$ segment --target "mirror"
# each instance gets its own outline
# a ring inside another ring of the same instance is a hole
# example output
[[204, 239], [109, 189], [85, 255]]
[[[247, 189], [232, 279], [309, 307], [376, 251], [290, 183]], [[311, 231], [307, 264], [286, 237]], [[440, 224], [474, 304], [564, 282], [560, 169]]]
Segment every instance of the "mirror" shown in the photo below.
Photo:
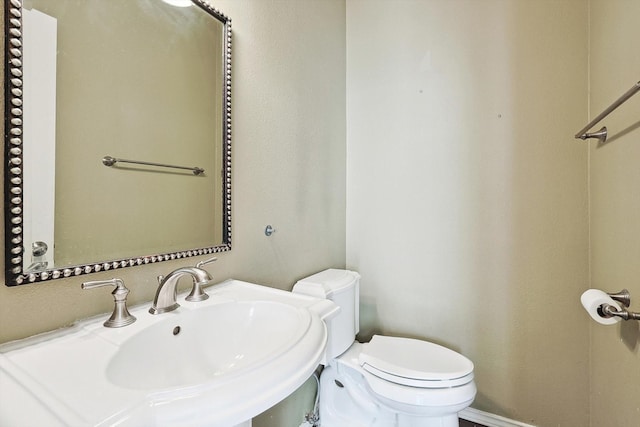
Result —
[[202, 0], [5, 0], [5, 251], [6, 285], [12, 286], [231, 250], [231, 22], [227, 17]]

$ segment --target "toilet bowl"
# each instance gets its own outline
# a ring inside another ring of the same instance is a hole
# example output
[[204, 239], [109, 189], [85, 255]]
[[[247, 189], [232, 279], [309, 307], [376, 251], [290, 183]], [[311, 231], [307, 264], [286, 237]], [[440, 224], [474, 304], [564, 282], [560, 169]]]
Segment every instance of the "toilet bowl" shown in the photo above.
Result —
[[473, 363], [465, 357], [445, 347], [425, 341], [405, 338], [376, 335], [367, 343], [360, 343], [354, 340], [359, 328], [359, 273], [346, 270], [329, 269], [298, 281], [294, 287], [293, 292], [329, 299], [336, 303], [341, 309], [337, 316], [327, 321], [328, 336], [326, 353], [322, 363], [325, 367], [320, 377], [319, 404], [320, 426], [328, 427], [458, 427], [457, 413], [470, 405], [476, 395], [476, 388], [473, 378]]

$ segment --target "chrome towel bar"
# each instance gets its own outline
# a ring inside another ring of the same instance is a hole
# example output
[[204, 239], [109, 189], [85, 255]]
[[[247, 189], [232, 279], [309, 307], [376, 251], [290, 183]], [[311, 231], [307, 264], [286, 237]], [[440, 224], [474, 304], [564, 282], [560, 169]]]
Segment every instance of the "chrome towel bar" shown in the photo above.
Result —
[[600, 142], [605, 142], [607, 137], [607, 128], [603, 127], [595, 133], [588, 133], [586, 132], [617, 108], [640, 90], [640, 81], [634, 85], [625, 93], [600, 114], [589, 123], [575, 135], [575, 138], [585, 140], [588, 138], [596, 138], [600, 140]]
[[188, 167], [180, 166], [158, 163], [142, 161], [122, 159], [116, 158], [110, 156], [106, 156], [102, 158], [102, 163], [106, 166], [110, 167], [115, 165], [117, 163], [126, 163], [153, 166], [179, 169], [188, 170], [192, 171], [194, 175], [200, 175], [204, 174], [205, 170], [199, 167]]

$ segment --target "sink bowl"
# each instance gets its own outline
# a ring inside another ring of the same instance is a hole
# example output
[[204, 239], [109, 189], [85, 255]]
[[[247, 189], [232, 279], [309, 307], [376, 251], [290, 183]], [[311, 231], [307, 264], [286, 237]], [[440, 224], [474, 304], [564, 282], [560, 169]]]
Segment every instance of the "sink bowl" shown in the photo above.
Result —
[[125, 341], [107, 365], [106, 374], [109, 381], [119, 386], [132, 389], [160, 389], [200, 384], [213, 379], [222, 381], [273, 360], [291, 348], [305, 335], [310, 323], [310, 316], [308, 311], [277, 302], [263, 301], [222, 303], [168, 318], [143, 330]]

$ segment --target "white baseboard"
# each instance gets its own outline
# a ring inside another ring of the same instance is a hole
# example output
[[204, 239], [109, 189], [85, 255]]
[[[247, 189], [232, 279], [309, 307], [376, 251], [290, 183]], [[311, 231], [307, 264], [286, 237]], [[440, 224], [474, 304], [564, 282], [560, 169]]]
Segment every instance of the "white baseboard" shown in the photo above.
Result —
[[535, 427], [535, 426], [513, 420], [507, 418], [471, 408], [467, 408], [458, 413], [459, 417], [468, 421], [481, 424], [488, 427]]

